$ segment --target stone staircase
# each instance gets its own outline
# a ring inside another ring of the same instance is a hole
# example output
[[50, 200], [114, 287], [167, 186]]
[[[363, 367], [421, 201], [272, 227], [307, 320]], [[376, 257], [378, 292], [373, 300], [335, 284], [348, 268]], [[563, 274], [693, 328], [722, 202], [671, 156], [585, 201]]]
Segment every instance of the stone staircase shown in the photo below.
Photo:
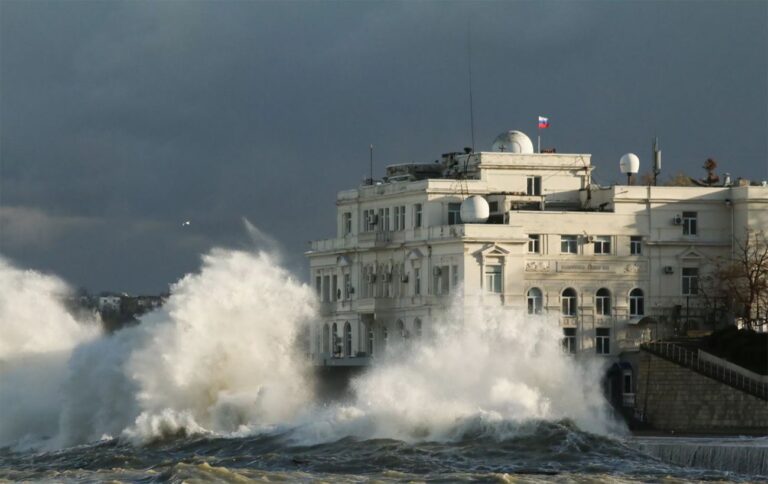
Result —
[[712, 379], [754, 396], [762, 400], [768, 401], [768, 383], [765, 379], [747, 375], [743, 372], [707, 359], [700, 358], [698, 352], [693, 345], [688, 345], [682, 341], [672, 342], [649, 342], [640, 344], [640, 349], [708, 377]]

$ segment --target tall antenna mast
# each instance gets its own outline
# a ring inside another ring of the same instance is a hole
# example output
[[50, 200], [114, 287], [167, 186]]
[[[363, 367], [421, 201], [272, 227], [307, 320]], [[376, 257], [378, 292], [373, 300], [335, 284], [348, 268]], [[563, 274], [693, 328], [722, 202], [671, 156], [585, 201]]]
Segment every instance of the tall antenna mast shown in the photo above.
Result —
[[369, 181], [370, 179], [370, 185], [374, 185], [373, 178], [373, 151], [374, 147], [373, 144], [370, 144], [369, 149], [370, 172], [370, 176]]
[[470, 117], [471, 139], [471, 144], [472, 152], [475, 153], [475, 141], [474, 120], [473, 99], [472, 76], [472, 59], [471, 36], [471, 21], [468, 21], [467, 39], [468, 59], [469, 100], [470, 108]]
[[655, 137], [653, 147], [653, 158], [654, 162], [653, 173], [653, 185], [656, 186], [658, 181], [658, 177], [661, 172], [661, 149], [660, 149], [658, 137]]

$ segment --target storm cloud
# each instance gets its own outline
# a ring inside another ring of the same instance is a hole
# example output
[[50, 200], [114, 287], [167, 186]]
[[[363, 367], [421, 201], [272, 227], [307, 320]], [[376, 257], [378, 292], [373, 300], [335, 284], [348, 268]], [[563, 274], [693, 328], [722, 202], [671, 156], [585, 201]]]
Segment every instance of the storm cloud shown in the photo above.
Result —
[[516, 128], [534, 135], [537, 115], [551, 117], [543, 143], [564, 152], [592, 153], [599, 182], [619, 181], [618, 158], [627, 151], [638, 153], [647, 168], [651, 137], [660, 136], [666, 176], [681, 171], [699, 176], [704, 159], [712, 156], [720, 162], [719, 171], [754, 179], [768, 179], [768, 2], [266, 2], [18, 1], [0, 2], [0, 253], [22, 266], [46, 270], [92, 290], [158, 291], [198, 266], [199, 255], [214, 245], [245, 246], [251, 243], [243, 218], [282, 244], [288, 265], [302, 278], [306, 270], [302, 254], [309, 239], [333, 236], [335, 192], [358, 184], [368, 171], [368, 145], [374, 144], [377, 175], [387, 163], [434, 160], [442, 153], [470, 145], [467, 32], [471, 31], [476, 150], [488, 149], [496, 133]]

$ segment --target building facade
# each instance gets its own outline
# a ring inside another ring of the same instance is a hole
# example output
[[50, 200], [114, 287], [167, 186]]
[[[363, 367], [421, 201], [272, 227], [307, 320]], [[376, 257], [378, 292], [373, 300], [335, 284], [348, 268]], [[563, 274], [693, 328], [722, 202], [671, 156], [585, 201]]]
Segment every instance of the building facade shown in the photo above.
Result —
[[498, 298], [504, 306], [528, 314], [547, 314], [559, 317], [565, 352], [612, 358], [636, 349], [642, 341], [701, 328], [711, 311], [711, 301], [705, 301], [701, 282], [712, 261], [732, 256], [737, 238], [747, 230], [768, 228], [768, 186], [745, 183], [723, 186], [668, 187], [619, 185], [601, 188], [592, 181], [593, 166], [589, 154], [534, 153], [529, 137], [512, 130], [499, 136], [490, 152], [447, 153], [439, 163], [389, 166], [386, 178], [337, 194], [337, 237], [312, 242], [309, 256], [311, 277], [319, 297], [322, 319], [311, 329], [309, 354], [317, 365], [365, 365], [391, 345], [408, 338], [417, 338], [440, 322], [432, 316], [457, 293]]

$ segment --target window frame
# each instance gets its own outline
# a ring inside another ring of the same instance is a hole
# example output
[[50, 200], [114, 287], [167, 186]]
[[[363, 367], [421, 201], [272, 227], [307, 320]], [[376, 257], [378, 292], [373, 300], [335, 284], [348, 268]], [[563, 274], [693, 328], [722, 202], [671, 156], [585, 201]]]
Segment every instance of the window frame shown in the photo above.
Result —
[[541, 196], [542, 192], [542, 176], [531, 175], [526, 177], [526, 195], [531, 196]]
[[611, 329], [598, 327], [595, 331], [595, 344], [596, 354], [603, 355], [610, 355], [611, 353], [610, 343], [611, 333]]
[[537, 254], [541, 254], [541, 234], [528, 234], [528, 253]]
[[629, 309], [629, 313], [630, 317], [636, 317], [645, 315], [644, 310], [644, 291], [640, 288], [633, 288], [628, 295]]
[[561, 254], [578, 254], [578, 236], [571, 234], [560, 235], [561, 240], [561, 244], [560, 251]]
[[483, 271], [484, 273], [485, 291], [494, 294], [499, 294], [503, 293], [504, 286], [503, 279], [503, 265], [499, 263], [492, 264], [486, 264]]
[[599, 316], [611, 316], [611, 295], [610, 291], [606, 288], [601, 288], [596, 291], [595, 296], [595, 314]]
[[683, 236], [694, 236], [698, 235], [697, 219], [698, 213], [695, 211], [682, 211], [682, 216]]
[[[561, 300], [561, 312], [562, 316], [569, 317], [576, 317], [578, 314], [578, 293], [573, 287], [568, 287], [562, 291], [560, 296]], [[573, 295], [569, 295], [572, 291]]]
[[414, 228], [418, 228], [422, 227], [422, 214], [423, 208], [421, 203], [416, 203], [418, 204], [414, 204]]
[[563, 329], [562, 348], [565, 353], [570, 354], [575, 354], [577, 350], [576, 328], [566, 327]]
[[[538, 315], [542, 314], [543, 310], [543, 291], [537, 287], [533, 287], [528, 290], [526, 294], [527, 310], [527, 314], [532, 315]], [[536, 293], [532, 294], [535, 290]]]
[[458, 225], [462, 224], [460, 213], [461, 202], [449, 202], [447, 208], [448, 212], [447, 221], [447, 225]]
[[594, 250], [594, 254], [599, 255], [610, 255], [612, 247], [611, 240], [611, 236], [600, 235], [602, 236], [595, 236], [593, 243]]
[[642, 255], [642, 236], [630, 236], [630, 255]]
[[[683, 267], [681, 271], [681, 281], [682, 285], [681, 290], [683, 296], [698, 296], [699, 292], [699, 281], [700, 275], [698, 267]], [[686, 274], [686, 271], [696, 271], [692, 274], [690, 273]]]

